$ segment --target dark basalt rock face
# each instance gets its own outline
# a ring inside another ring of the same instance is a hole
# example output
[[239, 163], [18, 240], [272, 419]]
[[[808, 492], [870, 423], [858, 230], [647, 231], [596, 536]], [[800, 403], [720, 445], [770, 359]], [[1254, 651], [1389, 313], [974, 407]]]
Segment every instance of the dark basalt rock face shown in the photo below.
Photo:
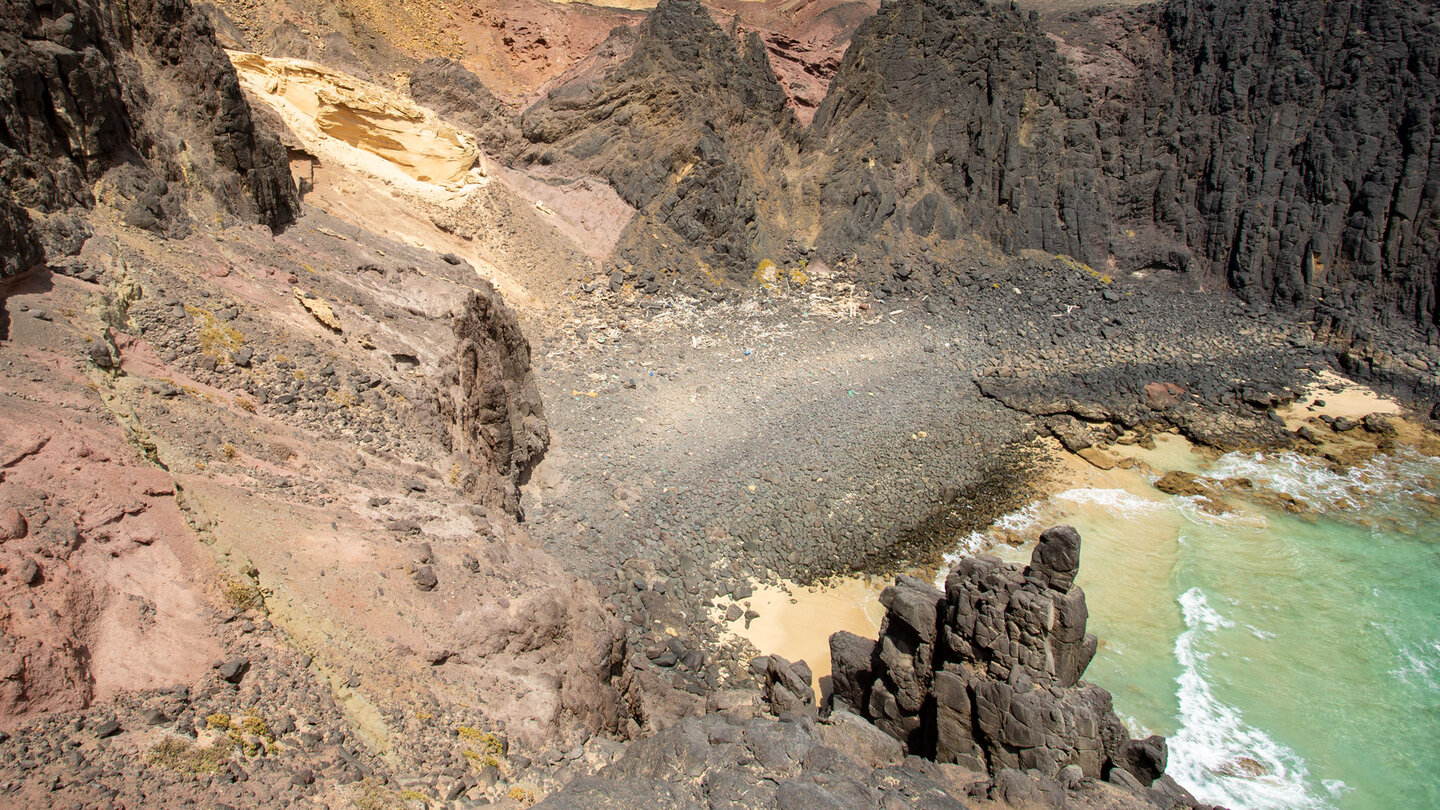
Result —
[[434, 397], [441, 417], [451, 426], [447, 447], [468, 457], [473, 465], [463, 472], [461, 484], [485, 505], [520, 515], [519, 489], [542, 458], [550, 440], [539, 389], [531, 373], [530, 348], [514, 313], [488, 284], [481, 281], [482, 288], [469, 294], [465, 309], [455, 319], [456, 348]]
[[536, 806], [553, 810], [584, 810], [646, 808], [657, 810], [744, 808], [784, 810], [868, 810], [905, 807], [932, 810], [966, 810], [976, 798], [991, 806], [1063, 810], [1174, 810], [1195, 805], [1134, 783], [1122, 786], [1080, 779], [1064, 786], [1055, 780], [1007, 769], [992, 780], [974, 772], [913, 757], [904, 758], [885, 735], [852, 714], [836, 713], [824, 724], [799, 714], [777, 719], [726, 712], [685, 719], [655, 735], [631, 743], [621, 758], [592, 776], [579, 776]]
[[1085, 596], [1074, 584], [1081, 542], [1073, 529], [1061, 525], [1044, 533], [1029, 566], [1007, 565], [992, 557], [966, 559], [950, 576], [944, 594], [920, 580], [902, 576], [883, 598], [888, 610], [879, 642], [840, 632], [831, 637], [834, 694], [829, 714], [818, 720], [809, 701], [809, 668], [773, 655], [752, 660], [751, 671], [764, 685], [764, 701], [778, 720], [741, 706], [682, 720], [652, 736], [633, 742], [622, 757], [593, 776], [577, 777], [539, 806], [557, 808], [659, 807], [836, 808], [916, 807], [965, 809], [974, 798], [1009, 807], [1129, 810], [1206, 808], [1164, 773], [1168, 753], [1163, 737], [1129, 740], [1105, 690], [1078, 680], [1096, 649], [1095, 637], [1085, 633]]
[[[1440, 30], [1435, 3], [1340, 2], [1173, 2], [1140, 14], [1160, 32], [1163, 52], [1154, 63], [1141, 61], [1143, 88], [1129, 110], [1094, 99], [1094, 110], [1109, 120], [1100, 130], [1107, 174], [1119, 182], [1111, 196], [1125, 203], [1118, 216], [1149, 226], [1193, 255], [1200, 268], [1224, 277], [1242, 296], [1288, 309], [1319, 310], [1322, 320], [1350, 336], [1359, 322], [1436, 324], [1435, 290], [1440, 268]], [[1130, 259], [1132, 265], [1160, 258], [1141, 254]]]
[[284, 151], [273, 135], [256, 131], [232, 66], [216, 42], [211, 24], [185, 0], [140, 0], [120, 5], [92, 0], [51, 0], [35, 3], [9, 2], [0, 16], [0, 50], [6, 57], [0, 82], [0, 174], [17, 204], [47, 214], [94, 204], [97, 193], [121, 210], [127, 223], [176, 236], [188, 230], [187, 210], [210, 203], [188, 199], [188, 190], [201, 191], [221, 214], [277, 227], [294, 219], [300, 207]]
[[1009, 251], [1032, 247], [1098, 262], [1105, 254], [1106, 208], [1097, 182], [1099, 158], [1092, 132], [1083, 119], [1088, 112], [1063, 61], [1036, 24], [1016, 11], [973, 0], [905, 0], [885, 5], [857, 31], [806, 137], [807, 151], [841, 154], [821, 184], [821, 253], [845, 253], [882, 235], [952, 238], [977, 233]]
[[0, 278], [11, 276], [30, 268], [44, 259], [43, 247], [26, 210], [14, 203], [4, 182], [0, 180]]
[[701, 260], [738, 275], [752, 271], [765, 248], [757, 209], [767, 184], [778, 181], [774, 169], [784, 161], [781, 134], [795, 127], [760, 37], [752, 33], [741, 42], [720, 29], [696, 0], [663, 0], [641, 25], [630, 57], [606, 77], [562, 85], [519, 117], [523, 138], [511, 147], [512, 156], [530, 163], [572, 165], [607, 178], [622, 198], [641, 212], [617, 248], [617, 262], [666, 268], [673, 256], [655, 255], [651, 242], [690, 246]]
[[1074, 582], [1079, 562], [1080, 538], [1072, 527], [1058, 526], [1043, 532], [1028, 566], [1004, 563], [989, 554], [962, 560], [947, 579], [944, 593], [920, 579], [901, 577], [881, 595], [887, 612], [878, 642], [841, 632], [832, 636], [833, 708], [857, 712], [902, 743], [907, 753], [997, 774], [1007, 769], [1036, 772], [1052, 779], [1074, 765], [1087, 777], [1130, 783], [1111, 774], [1119, 768], [1145, 787], [1156, 783], [1168, 795], [1180, 789], [1162, 776], [1166, 757], [1163, 737], [1133, 742], [1113, 709], [1109, 692], [1080, 679], [1096, 650], [1096, 636], [1086, 633], [1087, 610], [1083, 592]]
[[1435, 2], [1178, 0], [1141, 8], [1090, 12], [1048, 24], [1066, 35], [1050, 37], [1036, 15], [976, 0], [899, 0], [887, 3], [858, 29], [812, 125], [803, 132], [792, 122], [761, 43], [752, 36], [739, 45], [693, 0], [664, 1], [640, 28], [631, 57], [613, 72], [563, 85], [519, 117], [523, 138], [511, 139], [508, 155], [525, 162], [570, 164], [605, 177], [642, 213], [613, 258], [615, 264], [675, 265], [684, 250], [737, 278], [747, 277], [759, 258], [796, 259], [791, 241], [812, 244], [826, 261], [847, 259], [864, 281], [901, 278], [900, 289], [920, 293], [949, 280], [944, 272], [911, 274], [910, 267], [945, 266], [956, 240], [975, 233], [1008, 252], [1031, 249], [1072, 256], [1104, 272], [1163, 271], [1194, 274], [1210, 287], [1230, 286], [1247, 300], [1308, 318], [1342, 346], [1366, 342], [1373, 330], [1390, 330], [1398, 341], [1438, 340], [1436, 290], [1440, 267], [1440, 35]]
[[[513, 113], [506, 105], [493, 95], [477, 76], [456, 61], [437, 57], [425, 61], [411, 72], [408, 87], [411, 97], [448, 119], [490, 136], [485, 138], [487, 142], [495, 140], [497, 134], [492, 129], [507, 124]], [[504, 139], [510, 132], [501, 130], [499, 137]]]
[[1111, 271], [1164, 269], [1207, 274], [1253, 301], [1318, 316], [1319, 325], [1347, 343], [1371, 325], [1417, 327], [1434, 336], [1440, 256], [1440, 36], [1435, 3], [1174, 1], [1152, 7], [1100, 14], [1093, 38], [1067, 42], [1064, 59], [1033, 16], [971, 0], [904, 0], [886, 5], [859, 30], [807, 136], [807, 150], [841, 154], [821, 186], [822, 252], [842, 253], [870, 242], [977, 233], [1010, 251], [1031, 248], [1069, 255]]

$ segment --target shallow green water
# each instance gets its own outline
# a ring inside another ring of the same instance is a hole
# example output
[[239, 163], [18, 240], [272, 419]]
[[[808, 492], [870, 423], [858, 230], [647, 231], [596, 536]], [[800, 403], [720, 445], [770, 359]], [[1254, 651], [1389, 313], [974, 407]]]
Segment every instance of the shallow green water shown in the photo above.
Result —
[[1440, 463], [1418, 457], [1389, 458], [1341, 477], [1296, 456], [1236, 456], [1217, 461], [1209, 474], [1248, 477], [1318, 507], [1310, 516], [1291, 515], [1247, 503], [1234, 514], [1213, 517], [1189, 500], [1147, 489], [1081, 489], [1063, 493], [1042, 509], [1010, 518], [1014, 522], [1062, 519], [1075, 525], [1083, 537], [1081, 576], [1101, 648], [1085, 677], [1113, 691], [1117, 710], [1139, 731], [1165, 734], [1170, 740], [1170, 774], [1203, 799], [1235, 808], [1440, 808], [1440, 514], [1422, 499], [1435, 492]]

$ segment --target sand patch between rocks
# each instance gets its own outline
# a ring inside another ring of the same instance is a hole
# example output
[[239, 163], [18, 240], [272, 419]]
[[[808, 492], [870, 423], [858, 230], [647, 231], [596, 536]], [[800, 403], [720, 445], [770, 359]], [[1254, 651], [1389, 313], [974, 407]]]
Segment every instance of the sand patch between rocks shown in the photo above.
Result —
[[[1392, 398], [1382, 395], [1367, 387], [1329, 371], [1323, 371], [1317, 375], [1317, 380], [1307, 388], [1303, 396], [1290, 405], [1278, 411], [1289, 429], [1294, 430], [1311, 418], [1326, 415], [1336, 418], [1359, 420], [1370, 414], [1398, 414], [1401, 410], [1399, 403]], [[1317, 399], [1325, 402], [1324, 406], [1312, 405]]]
[[[1152, 477], [1173, 469], [1200, 473], [1217, 455], [1175, 433], [1153, 434], [1154, 446], [1112, 445], [1106, 449], [1121, 463], [1110, 469], [1100, 469], [1080, 457], [1067, 452], [1054, 440], [1044, 440], [1054, 464], [1049, 480], [1037, 490], [1035, 503], [1024, 511], [1023, 527], [1008, 529], [1004, 519], [981, 534], [980, 545], [1007, 559], [1021, 560], [1040, 529], [1080, 512], [1103, 515], [1118, 507], [1104, 496], [1092, 501], [1056, 500], [1059, 493], [1082, 490], [1137, 499], [1131, 504], [1161, 503], [1166, 497], [1153, 488]], [[823, 587], [806, 588], [785, 581], [780, 585], [755, 585], [755, 595], [739, 602], [759, 614], [747, 626], [743, 618], [728, 623], [728, 631], [749, 641], [763, 654], [778, 654], [792, 661], [805, 660], [818, 680], [830, 674], [829, 636], [844, 629], [866, 638], [875, 638], [885, 611], [878, 597], [891, 578], [857, 576]], [[1348, 379], [1326, 372], [1297, 404], [1281, 412], [1297, 426], [1321, 413], [1358, 420], [1371, 413], [1394, 414], [1402, 410], [1396, 402]], [[1324, 408], [1306, 409], [1317, 396], [1327, 401]], [[917, 572], [928, 578], [943, 579], [944, 572]]]
[[740, 602], [760, 615], [747, 625], [743, 617], [728, 624], [729, 631], [748, 640], [763, 654], [778, 654], [792, 662], [803, 660], [809, 665], [816, 680], [829, 675], [831, 670], [829, 638], [832, 633], [847, 630], [863, 637], [877, 637], [885, 611], [878, 598], [890, 579], [862, 577], [841, 580], [833, 585], [805, 587], [787, 581], [777, 585], [756, 584], [754, 595]]

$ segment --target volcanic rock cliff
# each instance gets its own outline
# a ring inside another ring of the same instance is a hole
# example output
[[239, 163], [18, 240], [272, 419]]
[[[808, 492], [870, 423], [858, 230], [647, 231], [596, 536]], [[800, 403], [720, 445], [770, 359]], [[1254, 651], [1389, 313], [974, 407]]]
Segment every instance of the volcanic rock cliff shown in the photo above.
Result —
[[974, 1], [903, 0], [885, 6], [859, 30], [807, 137], [857, 159], [839, 161], [824, 186], [822, 245], [838, 250], [876, 235], [979, 233], [1007, 249], [1032, 248], [1067, 253], [1108, 272], [1165, 269], [1194, 273], [1230, 285], [1245, 298], [1311, 314], [1342, 337], [1354, 337], [1358, 324], [1405, 324], [1433, 337], [1440, 256], [1440, 153], [1435, 134], [1440, 91], [1440, 33], [1434, 3], [1262, 3], [1173, 0], [1156, 6], [1068, 18], [1054, 26], [1072, 36], [1048, 38], [1036, 16]]
[[[1137, 48], [1140, 73], [1130, 104], [1113, 102], [1093, 86], [1087, 87], [1096, 115], [1106, 122], [1098, 131], [1116, 189], [1118, 227], [1111, 244], [1124, 244], [1128, 222], [1151, 223], [1159, 239], [1183, 244], [1205, 271], [1224, 278], [1244, 297], [1302, 311], [1317, 310], [1323, 324], [1349, 336], [1360, 324], [1414, 323], [1433, 334], [1437, 316], [1435, 291], [1440, 267], [1440, 33], [1436, 5], [1369, 2], [1206, 3], [1179, 0], [1139, 14], [1157, 30], [1162, 50], [1155, 61]], [[1164, 258], [1153, 248], [1126, 263], [1133, 267]]]
[[[1073, 256], [1103, 272], [1177, 272], [1309, 318], [1344, 347], [1384, 329], [1402, 341], [1437, 341], [1435, 283], [1440, 269], [1440, 148], [1435, 137], [1440, 41], [1433, 3], [1199, 3], [1181, 0], [1135, 9], [1083, 13], [1043, 24], [1036, 14], [973, 0], [899, 0], [884, 5], [857, 30], [811, 126], [792, 124], [762, 48], [754, 37], [726, 34], [696, 3], [665, 0], [643, 24], [633, 56], [610, 74], [562, 85], [519, 117], [525, 140], [510, 153], [527, 162], [571, 164], [607, 178], [667, 242], [651, 259], [685, 265], [678, 257], [691, 248], [735, 277], [747, 277], [761, 258], [799, 259], [792, 247], [811, 245], [827, 262], [857, 256], [856, 273], [904, 292], [942, 288], [958, 237], [977, 235], [1004, 250], [1036, 249]], [[613, 262], [632, 265], [651, 240], [632, 239], [620, 244]]]
[[181, 0], [113, 4], [79, 0], [59, 0], [41, 3], [8, 3], [0, 24], [0, 46], [7, 58], [0, 84], [0, 173], [17, 202], [46, 216], [45, 232], [53, 250], [64, 254], [77, 252], [84, 228], [61, 212], [73, 206], [91, 207], [98, 197], [120, 210], [128, 223], [162, 233], [183, 234], [191, 211], [198, 206], [214, 211], [214, 216], [279, 226], [296, 218], [299, 205], [284, 153], [274, 135], [256, 131], [233, 68], [216, 42], [209, 22]]
[[[1173, 426], [1206, 445], [1324, 450], [1315, 434], [1354, 428], [1344, 419], [1294, 430], [1277, 411], [1336, 358], [1436, 398], [1435, 4], [1213, 0], [1043, 18], [970, 0], [896, 0], [877, 11], [867, 2], [715, 6], [663, 0], [651, 14], [531, 0], [228, 2], [200, 13], [183, 0], [11, 0], [0, 17], [0, 803], [57, 805], [482, 805], [742, 807], [1193, 806], [1164, 774], [1164, 740], [1130, 740], [1103, 690], [1080, 679], [1096, 647], [1074, 577], [1079, 539], [1063, 527], [1046, 533], [1028, 567], [966, 559], [939, 590], [908, 577], [886, 592], [881, 639], [835, 636], [832, 704], [817, 706], [809, 669], [731, 634], [758, 618], [757, 583], [904, 566], [1023, 503], [1047, 433], [1097, 465], [1119, 462], [1103, 450]], [[214, 26], [227, 41], [330, 65], [220, 51]]]
[[821, 182], [822, 253], [843, 252], [878, 242], [880, 236], [953, 239], [962, 234], [978, 233], [1006, 250], [1037, 248], [1098, 263], [1104, 257], [1105, 220], [1098, 179], [1096, 146], [1080, 120], [1085, 114], [1062, 60], [1035, 22], [1019, 12], [973, 0], [951, 2], [903, 1], [886, 5], [859, 28], [806, 137], [807, 151], [840, 155]]
[[0, 756], [7, 770], [3, 804], [281, 803], [294, 791], [352, 795], [350, 785], [397, 768], [468, 767], [463, 752], [483, 745], [498, 767], [522, 747], [577, 744], [599, 733], [636, 732], [623, 628], [590, 585], [565, 572], [518, 524], [517, 487], [544, 452], [547, 430], [518, 319], [472, 265], [456, 256], [393, 240], [300, 205], [284, 147], [257, 120], [209, 23], [185, 1], [7, 3], [1, 16], [0, 249], [5, 255], [0, 290]]
[[[617, 262], [662, 267], [677, 261], [682, 246], [693, 249], [701, 261], [744, 279], [764, 248], [757, 206], [777, 180], [783, 145], [779, 134], [795, 127], [760, 37], [752, 34], [739, 43], [717, 26], [696, 0], [666, 0], [642, 23], [629, 58], [602, 79], [580, 78], [552, 91], [518, 118], [523, 139], [510, 148], [525, 163], [554, 164], [603, 176], [639, 214], [615, 251]], [[677, 249], [657, 252], [653, 243], [658, 240]], [[694, 277], [694, 264], [679, 268]]]

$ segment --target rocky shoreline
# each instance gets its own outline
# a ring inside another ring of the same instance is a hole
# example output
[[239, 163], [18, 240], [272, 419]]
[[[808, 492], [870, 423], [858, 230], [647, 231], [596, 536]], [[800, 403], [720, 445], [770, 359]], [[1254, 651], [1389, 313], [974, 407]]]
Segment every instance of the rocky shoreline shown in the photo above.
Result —
[[[537, 370], [558, 444], [532, 482], [525, 507], [531, 532], [588, 577], [599, 577], [621, 616], [650, 634], [750, 581], [812, 581], [865, 570], [930, 563], [951, 539], [1026, 505], [1042, 476], [1040, 436], [1055, 436], [1073, 452], [1114, 441], [1127, 433], [1179, 430], [1204, 445], [1224, 449], [1290, 447], [1302, 442], [1278, 415], [1334, 357], [1297, 327], [1256, 313], [1236, 329], [1235, 318], [1253, 310], [1225, 293], [1176, 290], [1168, 279], [1101, 280], [1062, 260], [979, 258], [971, 275], [999, 277], [1014, 264], [1028, 264], [1029, 292], [977, 285], [975, 303], [962, 307], [927, 299], [865, 297], [858, 317], [833, 321], [808, 312], [805, 294], [774, 294], [748, 304], [716, 303], [699, 312], [682, 296], [626, 303], [599, 293], [568, 322], [537, 332]], [[999, 329], [1005, 304], [1014, 300], [1034, 314]], [[687, 444], [704, 424], [707, 442]]]
[[1164, 737], [1130, 740], [1104, 689], [1079, 680], [1096, 649], [1096, 637], [1085, 634], [1085, 598], [1074, 582], [1081, 541], [1072, 528], [1059, 525], [1042, 533], [1029, 566], [1007, 565], [990, 556], [963, 559], [948, 578], [944, 593], [913, 577], [899, 577], [880, 597], [887, 610], [878, 641], [843, 632], [832, 635], [833, 688], [817, 711], [806, 665], [771, 654], [750, 664], [762, 684], [766, 708], [781, 721], [771, 724], [737, 711], [686, 721], [630, 748], [619, 761], [590, 778], [578, 779], [546, 801], [545, 807], [674, 807], [725, 801], [736, 785], [745, 785], [743, 806], [812, 807], [886, 807], [905, 796], [911, 806], [959, 808], [976, 799], [998, 807], [1112, 807], [1207, 808], [1165, 774], [1167, 751]]

